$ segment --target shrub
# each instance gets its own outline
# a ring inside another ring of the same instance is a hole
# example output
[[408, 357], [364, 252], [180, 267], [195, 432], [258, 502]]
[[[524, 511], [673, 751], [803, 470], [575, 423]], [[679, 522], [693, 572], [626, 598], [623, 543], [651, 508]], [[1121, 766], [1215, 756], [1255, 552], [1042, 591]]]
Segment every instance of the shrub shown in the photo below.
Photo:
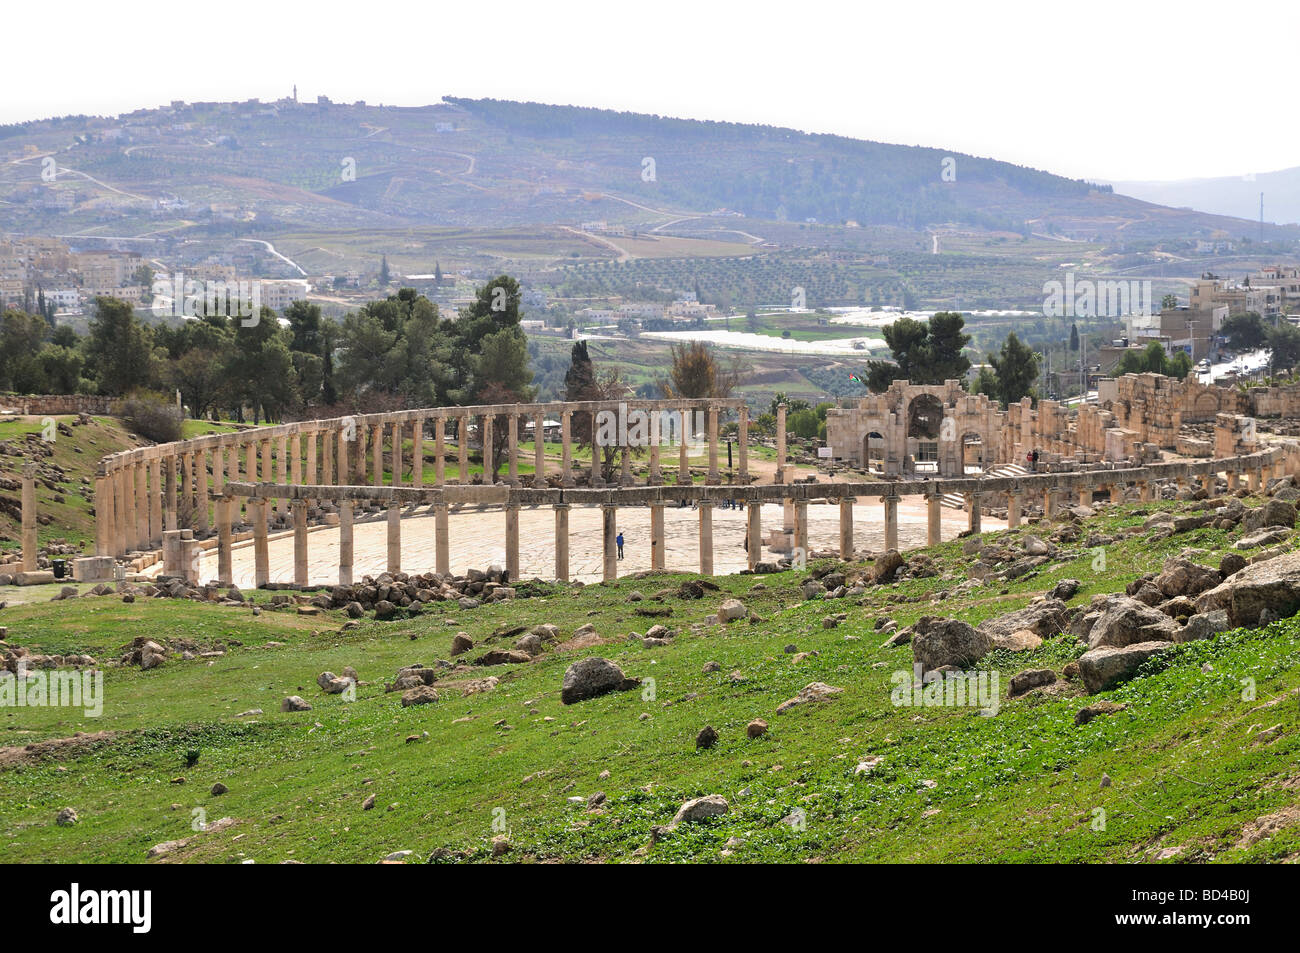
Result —
[[173, 442], [182, 438], [182, 417], [175, 405], [155, 394], [133, 394], [123, 402], [122, 417], [127, 428], [133, 432], [157, 443]]

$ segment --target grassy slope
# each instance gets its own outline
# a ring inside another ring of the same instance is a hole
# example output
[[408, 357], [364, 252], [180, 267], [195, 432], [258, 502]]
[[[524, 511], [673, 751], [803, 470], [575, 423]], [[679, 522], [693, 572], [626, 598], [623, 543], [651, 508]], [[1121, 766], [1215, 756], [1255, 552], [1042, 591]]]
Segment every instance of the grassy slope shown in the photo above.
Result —
[[[93, 416], [89, 425], [73, 427], [72, 437], [56, 433], [52, 446], [53, 456], [44, 460], [62, 467], [67, 477], [60, 490], [65, 502], [54, 503], [55, 493], [37, 482], [38, 511], [53, 518], [52, 524], [39, 526], [38, 536], [42, 544], [53, 538], [61, 538], [72, 544], [94, 542], [93, 501], [83, 492], [82, 477], [88, 478], [92, 492], [96, 468], [102, 456], [142, 445], [144, 441], [127, 432], [117, 418]], [[20, 417], [0, 421], [0, 441], [7, 441], [15, 448], [20, 447], [23, 435], [43, 433], [42, 417]], [[21, 528], [17, 520], [0, 515], [0, 537], [8, 537], [9, 541], [0, 538], [0, 549], [19, 549]], [[0, 475], [20, 479], [23, 456], [0, 456]], [[71, 425], [76, 416], [54, 416], [53, 421]], [[16, 501], [21, 496], [17, 490], [9, 494]]]
[[[78, 758], [0, 770], [0, 834], [10, 861], [140, 861], [151, 844], [188, 836], [193, 809], [238, 819], [233, 829], [197, 836], [178, 857], [204, 861], [373, 861], [391, 851], [410, 848], [420, 860], [440, 846], [486, 859], [495, 819], [502, 819], [515, 849], [510, 858], [716, 860], [730, 837], [741, 838], [732, 860], [1127, 861], [1147, 859], [1159, 848], [1182, 847], [1178, 860], [1270, 860], [1300, 852], [1300, 827], [1293, 826], [1250, 847], [1234, 848], [1244, 824], [1296, 804], [1300, 618], [1183, 647], [1150, 664], [1148, 674], [1104, 695], [1129, 704], [1128, 710], [1074, 728], [1080, 695], [1006, 702], [992, 719], [970, 709], [894, 708], [890, 673], [911, 667], [909, 647], [883, 649], [871, 623], [884, 613], [904, 624], [938, 608], [926, 602], [889, 604], [891, 595], [923, 596], [955, 585], [938, 577], [870, 590], [864, 604], [801, 602], [792, 574], [718, 579], [723, 592], [699, 601], [666, 600], [680, 633], [674, 646], [649, 650], [621, 638], [656, 621], [636, 616], [627, 594], [677, 584], [676, 576], [592, 587], [466, 612], [437, 607], [421, 618], [338, 633], [339, 620], [158, 601], [128, 605], [112, 599], [6, 609], [11, 643], [106, 656], [139, 632], [244, 644], [214, 663], [173, 661], [156, 671], [109, 670], [104, 718], [58, 709], [0, 709], [4, 742], [15, 744], [97, 730], [123, 731], [110, 743]], [[496, 692], [463, 697], [448, 689], [436, 705], [405, 709], [379, 684], [401, 665], [446, 657], [455, 631], [466, 631], [480, 643], [500, 627], [546, 622], [559, 624], [565, 636], [587, 621], [613, 642], [581, 653], [550, 653], [534, 664], [491, 669], [503, 679]], [[1207, 564], [1228, 541], [1221, 531], [1199, 530], [1156, 543], [1132, 537], [1107, 548], [1109, 573], [1093, 572], [1093, 553], [1005, 587], [945, 599], [941, 611], [973, 622], [1014, 608], [1067, 575], [1084, 581], [1076, 602], [1118, 587], [1186, 546], [1205, 547]], [[613, 657], [629, 675], [655, 679], [654, 701], [635, 690], [565, 707], [558, 699], [563, 670], [582, 653]], [[647, 853], [636, 854], [684, 799], [721, 792], [733, 805], [726, 817], [665, 833]], [[1004, 691], [1015, 670], [1046, 665], [1059, 669], [1082, 649], [1060, 638], [1029, 654], [992, 657]], [[725, 593], [736, 593], [767, 620], [694, 635], [685, 627], [711, 613]], [[354, 704], [317, 691], [315, 675], [352, 664], [365, 681]], [[813, 680], [845, 688], [837, 700], [776, 715], [775, 706]], [[957, 578], [966, 560], [955, 543], [931, 551]], [[279, 701], [296, 692], [315, 705], [309, 714], [280, 714]], [[692, 739], [708, 723], [722, 734], [717, 748], [696, 752]], [[599, 790], [609, 797], [602, 813], [567, 801]], [[74, 828], [55, 827], [54, 814], [69, 804], [82, 818]], [[746, 741], [744, 726], [758, 716], [772, 726], [764, 738]], [[1100, 532], [1142, 519], [1129, 512], [1096, 520]], [[872, 774], [854, 775], [856, 763], [869, 754], [885, 758]], [[828, 631], [819, 622], [828, 611], [848, 611], [847, 623]], [[797, 662], [782, 650], [788, 642], [821, 654]], [[1255, 678], [1259, 699], [1243, 702], [1240, 678]], [[780, 822], [798, 808], [806, 812], [806, 831]], [[1096, 808], [1106, 811], [1105, 830], [1093, 830]], [[233, 717], [252, 707], [267, 712], [254, 720]], [[229, 785], [228, 795], [209, 796], [215, 781]], [[189, 749], [201, 752], [197, 766], [183, 766]], [[372, 793], [377, 808], [363, 813], [360, 802]]]

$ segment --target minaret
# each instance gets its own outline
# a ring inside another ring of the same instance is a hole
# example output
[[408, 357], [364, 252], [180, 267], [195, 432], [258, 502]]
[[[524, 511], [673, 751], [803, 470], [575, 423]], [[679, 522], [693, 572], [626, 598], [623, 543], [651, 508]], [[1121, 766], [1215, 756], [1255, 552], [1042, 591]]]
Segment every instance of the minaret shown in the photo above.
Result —
[[298, 102], [298, 98], [296, 82], [293, 87], [293, 100], [295, 104]]

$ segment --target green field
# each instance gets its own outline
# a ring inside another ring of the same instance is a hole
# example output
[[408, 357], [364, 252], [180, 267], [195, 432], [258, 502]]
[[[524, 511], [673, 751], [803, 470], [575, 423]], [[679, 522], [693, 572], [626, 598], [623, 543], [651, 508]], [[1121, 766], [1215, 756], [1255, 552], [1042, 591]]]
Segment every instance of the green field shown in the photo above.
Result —
[[[1110, 572], [1096, 573], [1090, 548], [1009, 584], [952, 594], [968, 560], [956, 542], [932, 548], [938, 575], [868, 590], [862, 600], [802, 601], [799, 572], [718, 578], [720, 590], [695, 601], [677, 597], [678, 575], [573, 588], [524, 583], [518, 600], [464, 612], [438, 603], [416, 618], [340, 631], [341, 613], [312, 616], [156, 600], [125, 604], [113, 597], [11, 607], [3, 612], [9, 644], [109, 658], [138, 633], [227, 651], [221, 659], [170, 660], [158, 670], [108, 669], [102, 718], [67, 709], [0, 708], [7, 748], [0, 752], [0, 829], [10, 861], [142, 861], [152, 844], [187, 838], [171, 859], [214, 862], [373, 862], [396, 850], [414, 851], [408, 859], [487, 860], [493, 837], [504, 832], [512, 848], [505, 860], [710, 861], [1136, 862], [1177, 847], [1172, 862], [1284, 860], [1300, 855], [1294, 812], [1270, 837], [1245, 837], [1258, 817], [1295, 810], [1300, 719], [1300, 618], [1183, 645], [1148, 663], [1138, 678], [1102, 695], [1129, 707], [1076, 728], [1072, 717], [1087, 701], [1079, 689], [1005, 700], [1010, 675], [1025, 668], [1063, 668], [1083, 647], [1063, 635], [1028, 653], [994, 652], [980, 666], [1000, 672], [1003, 699], [993, 718], [972, 709], [894, 707], [892, 673], [911, 669], [909, 647], [884, 648], [874, 620], [886, 615], [902, 625], [935, 611], [973, 622], [1017, 608], [1064, 576], [1084, 582], [1072, 605], [1117, 588], [1190, 545], [1211, 565], [1230, 541], [1226, 532], [1203, 528], [1154, 543], [1140, 533], [1106, 546]], [[464, 630], [483, 648], [510, 646], [513, 630], [546, 622], [560, 627], [562, 644], [527, 665], [445, 670], [436, 704], [407, 708], [381, 686], [401, 665], [447, 658], [453, 634]], [[597, 654], [614, 660], [643, 687], [565, 707], [558, 698], [563, 672], [576, 658]], [[715, 792], [731, 803], [723, 817], [663, 831], [682, 801]], [[353, 665], [363, 682], [353, 703], [318, 691], [315, 676]], [[776, 714], [777, 705], [816, 680], [845, 690], [833, 700]], [[764, 619], [718, 627], [701, 624], [731, 594]], [[1150, 505], [1120, 507], [1086, 527], [1105, 534], [1141, 522]], [[677, 633], [671, 646], [648, 649], [626, 637], [662, 620]], [[19, 747], [80, 732], [110, 732], [37, 757]], [[605, 644], [566, 652], [563, 642], [590, 622]], [[502, 679], [495, 691], [462, 696], [457, 683], [492, 674]], [[236, 821], [223, 831], [194, 833], [195, 810]], [[292, 693], [310, 700], [311, 712], [282, 715], [278, 703]], [[708, 724], [721, 735], [715, 748], [697, 750], [693, 739]], [[748, 741], [744, 726], [755, 717], [769, 721], [767, 735]], [[57, 827], [55, 813], [74, 806], [80, 823]], [[822, 628], [827, 612], [847, 612], [839, 628]], [[1255, 700], [1242, 699], [1246, 677], [1258, 686]], [[598, 791], [607, 799], [593, 811], [585, 802]]]

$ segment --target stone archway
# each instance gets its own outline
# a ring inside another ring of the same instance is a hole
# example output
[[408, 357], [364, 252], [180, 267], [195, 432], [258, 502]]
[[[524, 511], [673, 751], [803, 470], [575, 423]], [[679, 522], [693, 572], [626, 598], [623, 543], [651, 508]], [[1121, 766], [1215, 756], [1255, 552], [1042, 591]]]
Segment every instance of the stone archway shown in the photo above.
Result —
[[882, 433], [872, 430], [863, 439], [863, 446], [862, 457], [864, 469], [870, 469], [883, 470], [888, 456], [888, 448], [886, 439]]
[[963, 472], [972, 469], [982, 472], [992, 461], [993, 448], [985, 444], [982, 435], [975, 431], [968, 431], [960, 437], [960, 459]]
[[938, 471], [940, 466], [939, 446], [945, 408], [942, 400], [932, 394], [922, 393], [913, 398], [908, 406], [906, 419], [907, 425], [906, 434], [908, 453], [911, 459], [911, 469], [918, 471]]

